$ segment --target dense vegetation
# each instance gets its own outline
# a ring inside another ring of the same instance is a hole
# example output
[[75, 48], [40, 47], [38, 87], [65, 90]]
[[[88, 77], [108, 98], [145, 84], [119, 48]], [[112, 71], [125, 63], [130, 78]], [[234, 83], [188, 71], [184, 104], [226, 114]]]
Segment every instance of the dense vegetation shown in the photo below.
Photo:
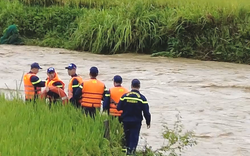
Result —
[[167, 0], [97, 0], [12, 0], [2, 0], [0, 3], [0, 31], [2, 32], [9, 24], [17, 24], [21, 35], [34, 40], [28, 40], [27, 44], [34, 44], [44, 46], [59, 47], [77, 50], [83, 50], [97, 53], [110, 54], [126, 52], [136, 52], [153, 54], [153, 56], [162, 55], [177, 57], [195, 58], [202, 59], [246, 63], [250, 63], [249, 33], [250, 27], [249, 23], [250, 19], [250, 3], [246, 0], [187, 0], [185, 1]]

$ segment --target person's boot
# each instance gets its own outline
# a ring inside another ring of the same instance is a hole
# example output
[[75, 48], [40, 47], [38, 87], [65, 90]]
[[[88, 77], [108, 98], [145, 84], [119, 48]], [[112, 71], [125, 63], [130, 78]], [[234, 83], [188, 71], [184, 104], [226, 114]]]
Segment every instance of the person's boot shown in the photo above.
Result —
[[132, 152], [130, 148], [127, 148], [127, 154], [126, 155], [128, 156], [133, 154], [130, 152]]
[[134, 149], [131, 150], [131, 155], [136, 156], [136, 150]]

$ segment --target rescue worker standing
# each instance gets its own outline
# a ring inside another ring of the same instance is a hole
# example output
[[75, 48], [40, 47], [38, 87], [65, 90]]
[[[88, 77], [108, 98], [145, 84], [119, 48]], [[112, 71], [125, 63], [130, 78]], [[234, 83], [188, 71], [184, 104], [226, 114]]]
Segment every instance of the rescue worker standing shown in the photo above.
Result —
[[120, 111], [117, 110], [117, 104], [118, 104], [120, 99], [125, 93], [129, 92], [128, 89], [127, 89], [122, 86], [121, 87], [122, 81], [122, 77], [118, 75], [115, 75], [113, 79], [113, 83], [114, 87], [110, 88], [108, 92], [105, 95], [105, 97], [103, 105], [103, 111], [108, 110], [108, 112], [111, 116], [118, 117], [119, 122], [121, 122], [121, 118], [122, 110]]
[[86, 115], [91, 115], [89, 116], [94, 117], [96, 113], [96, 109], [100, 109], [101, 105], [101, 102], [104, 98], [105, 91], [105, 87], [104, 83], [96, 79], [98, 78], [96, 78], [98, 75], [98, 68], [96, 67], [91, 67], [90, 70], [90, 74], [89, 72], [90, 79], [83, 82], [82, 89], [78, 89], [76, 95], [76, 97], [82, 95], [82, 98], [81, 105]]
[[81, 106], [81, 96], [74, 96], [76, 92], [76, 90], [80, 88], [81, 90], [80, 86], [83, 82], [83, 79], [78, 75], [76, 73], [77, 66], [73, 63], [70, 63], [67, 68], [66, 66], [65, 69], [68, 69], [68, 75], [72, 77], [71, 78], [68, 86], [68, 98], [72, 104], [78, 108]]
[[131, 85], [132, 90], [122, 96], [118, 104], [117, 109], [118, 111], [123, 110], [123, 112], [121, 116], [122, 119], [125, 136], [127, 149], [127, 155], [131, 155], [135, 154], [136, 148], [138, 144], [140, 131], [143, 118], [142, 115], [142, 111], [146, 120], [147, 128], [150, 128], [151, 116], [150, 112], [149, 111], [149, 106], [146, 98], [139, 91], [140, 85], [140, 81], [137, 79], [133, 79]]
[[65, 86], [65, 85], [60, 78], [59, 78], [57, 73], [56, 73], [54, 68], [52, 67], [51, 67], [47, 69], [47, 76], [49, 77], [47, 77], [45, 85], [47, 90], [47, 97], [49, 97], [49, 104], [54, 103], [58, 100], [56, 99], [60, 99], [60, 98], [59, 94], [56, 93], [48, 89], [50, 88], [47, 87], [55, 86], [62, 89], [63, 91]]
[[39, 64], [35, 62], [31, 64], [31, 68], [30, 72], [26, 73], [23, 78], [24, 84], [25, 96], [25, 100], [31, 102], [33, 99], [34, 103], [35, 101], [38, 97], [38, 96], [41, 92], [41, 87], [45, 87], [45, 81], [43, 81], [36, 76], [36, 75], [39, 71], [39, 69], [43, 69], [39, 66]]

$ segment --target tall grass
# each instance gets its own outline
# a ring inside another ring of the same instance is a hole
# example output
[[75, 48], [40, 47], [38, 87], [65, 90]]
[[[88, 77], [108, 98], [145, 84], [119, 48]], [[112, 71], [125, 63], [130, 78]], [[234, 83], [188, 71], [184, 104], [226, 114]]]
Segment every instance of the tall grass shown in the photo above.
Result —
[[24, 104], [20, 99], [6, 100], [4, 96], [0, 96], [0, 116], [1, 120], [0, 125], [0, 155], [27, 155], [73, 155], [105, 156], [116, 155], [122, 155], [120, 143], [122, 131], [121, 126], [118, 121], [112, 119], [110, 132], [111, 134], [111, 142], [104, 138], [104, 129], [103, 121], [109, 118], [107, 116], [99, 115], [96, 116], [95, 120], [85, 116], [79, 111], [69, 106], [55, 106], [50, 109], [43, 102], [39, 102], [35, 105], [29, 103]]
[[[205, 8], [205, 10], [210, 9], [206, 6], [225, 7], [231, 6], [233, 7], [237, 7], [238, 5], [243, 6], [249, 6], [249, 4], [247, 0], [237, 0], [239, 1], [233, 0], [218, 0], [220, 1], [214, 0], [209, 0], [211, 1], [205, 0], [177, 0], [179, 1], [173, 0], [143, 0], [144, 4], [157, 5], [155, 6], [162, 7], [167, 7], [165, 6], [174, 7], [193, 8], [197, 8], [197, 6], [202, 7], [200, 8]], [[114, 1], [106, 0], [18, 0], [24, 4], [33, 5], [47, 6], [52, 5], [67, 5], [71, 4], [73, 6], [77, 7], [81, 6], [83, 7], [90, 6], [94, 7], [101, 6], [107, 7], [120, 6], [124, 6], [124, 5], [136, 3], [137, 1], [141, 1], [142, 0], [137, 0], [133, 1], [129, 0], [112, 0]]]
[[95, 53], [112, 54], [126, 52], [136, 52], [153, 54], [155, 56], [163, 54], [167, 56], [193, 58], [244, 63], [250, 63], [250, 50], [249, 46], [250, 40], [249, 34], [250, 26], [250, 3], [246, 0], [185, 0], [133, 0], [71, 0], [42, 0], [38, 1], [30, 0], [11, 0], [15, 2], [4, 0], [0, 2], [0, 32], [10, 24], [18, 24], [21, 34], [29, 39], [37, 39], [27, 43], [47, 46], [89, 51]]
[[[121, 156], [126, 154], [122, 152], [121, 142], [123, 135], [122, 125], [115, 119], [113, 119], [109, 116], [97, 113], [94, 119], [84, 115], [81, 110], [77, 109], [70, 105], [52, 105], [52, 107], [47, 106], [44, 101], [38, 101], [35, 103], [24, 103], [22, 99], [18, 97], [14, 98], [8, 99], [2, 94], [0, 94], [0, 155], [8, 156], [19, 155], [31, 156], [41, 155], [62, 156], [60, 155], [75, 156]], [[144, 150], [140, 151], [137, 151], [137, 156], [161, 156], [165, 155], [174, 156], [180, 156], [183, 149], [197, 144], [196, 140], [192, 132], [188, 131], [184, 133], [180, 118], [178, 114], [173, 130], [166, 125], [163, 133], [163, 137], [168, 140], [166, 145], [162, 146], [162, 148], [155, 151], [153, 151], [145, 144]], [[104, 136], [105, 131], [104, 122], [106, 119], [110, 121], [110, 138], [108, 141]]]

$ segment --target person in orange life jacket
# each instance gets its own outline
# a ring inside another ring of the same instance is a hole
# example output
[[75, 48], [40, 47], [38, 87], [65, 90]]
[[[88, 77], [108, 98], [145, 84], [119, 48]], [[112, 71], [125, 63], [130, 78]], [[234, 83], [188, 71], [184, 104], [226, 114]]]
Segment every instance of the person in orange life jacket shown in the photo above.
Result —
[[81, 107], [82, 105], [83, 110], [86, 115], [91, 115], [89, 116], [94, 117], [96, 113], [96, 107], [98, 110], [101, 106], [101, 102], [104, 98], [104, 96], [106, 88], [103, 82], [100, 81], [96, 79], [97, 75], [98, 75], [98, 71], [97, 67], [92, 67], [91, 66], [89, 76], [90, 74], [90, 79], [83, 82], [82, 87], [82, 89], [79, 88], [76, 92], [75, 97], [82, 96]]
[[46, 86], [47, 95], [49, 98], [49, 104], [54, 103], [58, 100], [56, 99], [60, 99], [60, 97], [57, 93], [50, 91], [48, 87], [53, 86], [59, 87], [60, 88], [64, 90], [65, 85], [58, 76], [58, 74], [56, 73], [54, 68], [52, 67], [51, 67], [47, 69], [47, 76], [48, 76], [46, 80], [45, 86]]
[[83, 82], [83, 79], [78, 75], [76, 73], [77, 66], [73, 63], [71, 63], [64, 69], [68, 69], [68, 75], [72, 77], [71, 78], [68, 86], [68, 98], [69, 100], [75, 107], [80, 108], [81, 104], [81, 96], [75, 96], [76, 92], [76, 90], [80, 88], [81, 89], [80, 87]]
[[132, 90], [121, 97], [119, 102], [117, 108], [118, 111], [123, 110], [123, 112], [121, 116], [122, 119], [125, 136], [127, 149], [127, 155], [131, 155], [135, 154], [136, 148], [138, 144], [140, 131], [143, 118], [142, 115], [142, 111], [146, 120], [147, 128], [150, 128], [151, 116], [150, 112], [149, 111], [149, 106], [147, 100], [144, 95], [142, 95], [139, 91], [140, 85], [140, 81], [137, 79], [133, 79], [131, 83], [131, 86]]
[[35, 62], [31, 64], [31, 68], [30, 72], [26, 73], [23, 78], [24, 84], [25, 96], [25, 100], [28, 101], [32, 101], [32, 99], [35, 103], [35, 101], [38, 97], [38, 96], [41, 92], [41, 87], [45, 87], [45, 81], [43, 81], [38, 77], [36, 75], [39, 71], [39, 69], [43, 69], [39, 66], [39, 64]]
[[116, 108], [119, 101], [122, 96], [123, 95], [128, 92], [129, 92], [128, 89], [127, 89], [122, 86], [121, 87], [122, 81], [122, 77], [118, 75], [115, 75], [113, 79], [113, 81], [114, 87], [110, 88], [108, 92], [105, 94], [105, 98], [103, 104], [103, 111], [108, 110], [108, 114], [115, 117], [118, 117], [119, 122], [121, 122], [121, 117], [122, 111], [118, 111]]

